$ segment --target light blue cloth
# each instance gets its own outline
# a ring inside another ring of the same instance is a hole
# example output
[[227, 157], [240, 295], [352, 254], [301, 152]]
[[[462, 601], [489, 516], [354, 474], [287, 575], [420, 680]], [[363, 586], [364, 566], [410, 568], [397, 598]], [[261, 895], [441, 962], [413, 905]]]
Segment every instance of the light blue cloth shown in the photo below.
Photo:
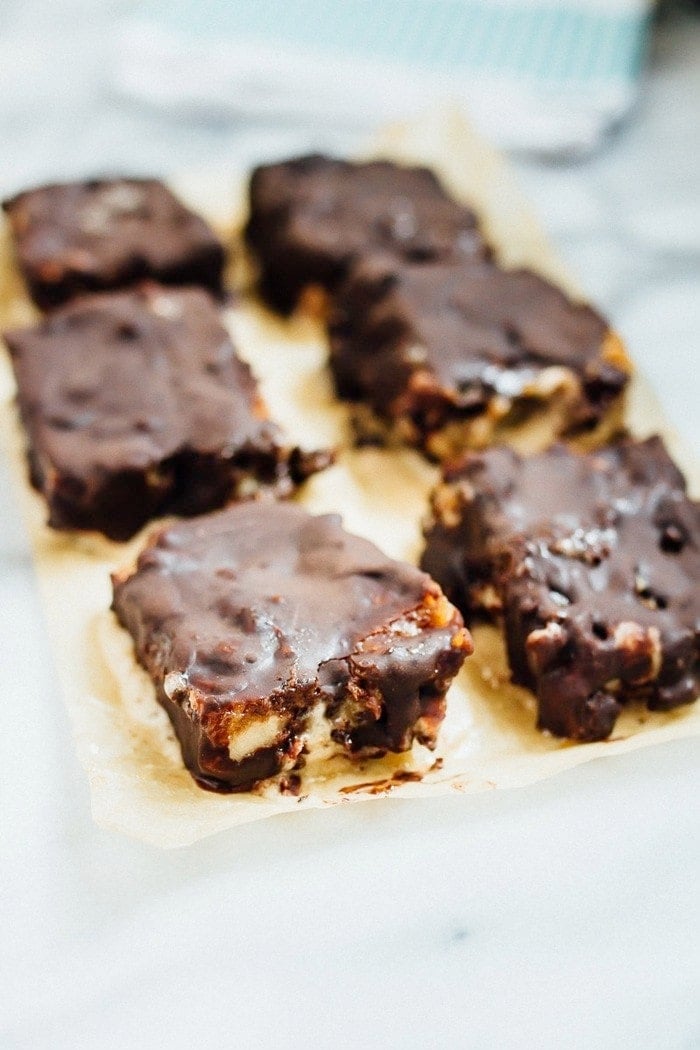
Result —
[[172, 29], [199, 35], [234, 36], [268, 43], [272, 41], [361, 59], [383, 59], [444, 73], [462, 73], [466, 70], [512, 75], [555, 83], [570, 83], [613, 78], [635, 79], [639, 73], [647, 34], [650, 6], [646, 3], [591, 3], [586, 0], [554, 2], [462, 0], [313, 0], [200, 0], [196, 4], [183, 0], [166, 3], [149, 0], [139, 5], [139, 14]]
[[606, 130], [626, 114], [634, 100], [649, 30], [651, 0], [449, 0], [344, 0], [336, 3], [319, 0], [170, 0], [145, 0], [123, 36], [116, 82], [122, 93], [192, 115], [272, 116], [363, 123], [409, 116], [432, 102], [449, 99], [465, 106], [485, 133], [502, 146], [552, 152], [585, 152], [599, 143]]

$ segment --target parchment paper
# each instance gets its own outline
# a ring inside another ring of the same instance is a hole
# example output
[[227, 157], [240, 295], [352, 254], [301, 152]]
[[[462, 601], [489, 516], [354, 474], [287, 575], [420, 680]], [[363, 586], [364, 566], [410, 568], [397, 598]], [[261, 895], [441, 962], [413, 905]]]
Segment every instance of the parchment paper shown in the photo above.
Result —
[[[6, 359], [0, 372], [2, 442], [16, 470], [16, 496], [23, 504], [60, 680], [72, 723], [78, 755], [90, 781], [93, 816], [97, 823], [163, 847], [182, 846], [226, 828], [289, 811], [364, 801], [384, 795], [414, 797], [515, 787], [539, 780], [580, 763], [700, 732], [700, 708], [696, 704], [662, 716], [633, 705], [623, 713], [610, 740], [594, 744], [572, 744], [535, 730], [534, 701], [527, 691], [509, 685], [499, 632], [486, 626], [475, 631], [476, 652], [450, 691], [447, 716], [435, 754], [417, 746], [411, 754], [355, 765], [342, 758], [305, 770], [300, 797], [282, 795], [275, 784], [257, 793], [222, 796], [199, 790], [183, 766], [167, 717], [156, 702], [150, 682], [133, 660], [130, 640], [109, 614], [111, 570], [131, 561], [149, 529], [127, 545], [113, 544], [97, 536], [68, 537], [45, 528], [45, 505], [27, 484], [22, 440], [12, 403], [13, 384]], [[456, 194], [477, 207], [505, 265], [529, 265], [575, 291], [514, 183], [506, 164], [457, 117], [443, 112], [411, 125], [387, 128], [367, 154], [431, 164]], [[308, 317], [282, 322], [252, 300], [244, 298], [225, 315], [242, 356], [251, 360], [274, 416], [305, 448], [349, 443], [347, 412], [333, 398], [325, 364], [326, 351], [321, 327]], [[437, 471], [414, 452], [344, 448], [336, 466], [309, 482], [299, 500], [312, 512], [341, 511], [346, 528], [370, 538], [392, 556], [414, 560], [420, 550], [420, 524]], [[244, 188], [229, 184], [225, 174], [208, 174], [172, 180], [176, 190], [228, 234], [242, 220]], [[700, 471], [663, 420], [653, 395], [638, 376], [631, 393], [627, 419], [636, 434], [662, 431], [696, 492], [700, 487]], [[33, 316], [11, 264], [6, 242], [0, 262], [4, 327], [29, 322]]]

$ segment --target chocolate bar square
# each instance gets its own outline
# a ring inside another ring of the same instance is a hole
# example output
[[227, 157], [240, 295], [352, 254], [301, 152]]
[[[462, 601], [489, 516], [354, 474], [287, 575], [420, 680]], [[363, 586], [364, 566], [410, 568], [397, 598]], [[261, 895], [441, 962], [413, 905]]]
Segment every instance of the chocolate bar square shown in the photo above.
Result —
[[315, 285], [331, 293], [345, 276], [351, 261], [370, 250], [380, 250], [411, 259], [424, 261], [454, 255], [485, 255], [489, 251], [480, 232], [474, 211], [452, 200], [433, 172], [424, 167], [405, 167], [386, 161], [355, 163], [314, 154], [255, 169], [250, 182], [250, 215], [245, 231], [245, 238], [258, 264], [260, 290], [268, 303], [285, 314], [294, 309], [304, 288]]
[[162, 182], [151, 179], [115, 178], [49, 185], [22, 192], [3, 203], [15, 244], [17, 259], [31, 296], [38, 306], [47, 310], [85, 292], [122, 288], [150, 278], [166, 285], [201, 285], [216, 294], [221, 292], [224, 255], [222, 244], [204, 220], [186, 208]]
[[115, 575], [113, 609], [134, 640], [136, 657], [152, 677], [158, 698], [173, 722], [187, 767], [202, 786], [220, 790], [245, 790], [277, 773], [298, 767], [307, 752], [310, 758], [333, 747], [348, 756], [370, 757], [409, 749], [414, 739], [432, 749], [444, 714], [446, 690], [472, 646], [459, 614], [429, 577], [414, 567], [389, 559], [370, 542], [343, 531], [338, 515], [313, 517], [296, 505], [259, 500], [162, 529], [141, 553], [134, 571]]
[[538, 702], [538, 725], [558, 735], [581, 740], [602, 740], [610, 734], [624, 702], [642, 699], [651, 710], [666, 710], [696, 699], [699, 691], [700, 623], [700, 504], [688, 498], [683, 478], [658, 437], [642, 441], [627, 439], [593, 453], [581, 454], [560, 445], [525, 459], [509, 449], [497, 448], [471, 455], [448, 469], [433, 494], [422, 565], [466, 614], [487, 613], [503, 622], [513, 680], [533, 690]]
[[503, 433], [547, 420], [538, 441], [548, 443], [559, 434], [578, 435], [617, 421], [631, 367], [620, 341], [603, 317], [587, 305], [572, 301], [559, 289], [530, 270], [504, 270], [491, 261], [466, 258], [420, 264], [377, 256], [364, 258], [354, 266], [335, 297], [330, 319], [331, 365], [339, 397], [360, 403], [366, 413], [358, 415], [361, 434], [377, 434], [416, 445], [434, 459], [446, 460], [471, 447], [483, 447]]
[[166, 513], [196, 514], [267, 488], [288, 496], [309, 473], [328, 463], [329, 456], [308, 454], [287, 445], [277, 427], [270, 421], [249, 366], [238, 357], [211, 295], [200, 289], [169, 289], [149, 284], [138, 289], [82, 297], [50, 313], [38, 326], [6, 334], [17, 382], [17, 402], [27, 435], [31, 480], [49, 504], [49, 524], [56, 529], [98, 530], [116, 541], [130, 538], [149, 518]]

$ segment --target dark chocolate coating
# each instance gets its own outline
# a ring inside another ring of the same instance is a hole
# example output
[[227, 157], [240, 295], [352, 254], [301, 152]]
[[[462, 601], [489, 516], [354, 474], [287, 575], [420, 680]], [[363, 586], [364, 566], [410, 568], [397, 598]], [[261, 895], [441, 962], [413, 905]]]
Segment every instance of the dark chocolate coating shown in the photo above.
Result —
[[[324, 704], [333, 736], [350, 752], [404, 751], [415, 737], [431, 747], [444, 712], [444, 694], [471, 647], [459, 614], [443, 597], [438, 587], [417, 568], [389, 559], [370, 542], [344, 532], [337, 515], [313, 517], [297, 506], [260, 500], [163, 529], [140, 555], [135, 573], [114, 578], [114, 610], [134, 639], [136, 655], [154, 680], [159, 698], [174, 723], [188, 768], [203, 785], [224, 790], [243, 789], [281, 769], [283, 761], [300, 753], [305, 720], [313, 705]], [[281, 715], [285, 724], [275, 745], [261, 748], [241, 761], [232, 761], [227, 745], [233, 717], [243, 727], [247, 717]], [[178, 688], [167, 687], [175, 675]]]
[[470, 456], [445, 471], [443, 484], [432, 495], [432, 517], [422, 564], [466, 614], [477, 610], [487, 584], [503, 617], [513, 679], [537, 693], [540, 726], [557, 734], [581, 740], [602, 739], [609, 735], [625, 700], [642, 698], [651, 709], [668, 709], [697, 699], [700, 640], [700, 505], [686, 496], [684, 480], [658, 437], [641, 442], [627, 439], [593, 453], [579, 454], [559, 446], [525, 459], [508, 449], [498, 448]]
[[113, 539], [129, 539], [149, 518], [166, 513], [194, 514], [214, 508], [253, 489], [258, 482], [284, 495], [324, 461], [286, 447], [276, 426], [270, 422], [249, 366], [239, 359], [209, 294], [199, 289], [168, 289], [150, 284], [135, 290], [86, 296], [50, 313], [38, 326], [6, 334], [18, 385], [17, 401], [28, 438], [32, 482], [48, 500], [51, 526], [64, 529], [96, 529]]
[[606, 320], [588, 305], [573, 302], [559, 289], [535, 273], [525, 270], [504, 270], [490, 260], [460, 259], [419, 264], [377, 256], [364, 258], [355, 265], [336, 296], [330, 320], [331, 365], [338, 394], [345, 399], [363, 401], [388, 422], [408, 418], [425, 440], [451, 422], [468, 419], [486, 411], [494, 396], [527, 402], [527, 388], [545, 368], [561, 365], [580, 380], [581, 396], [567, 424], [573, 430], [595, 426], [622, 390], [629, 376], [606, 361], [602, 346], [611, 333]]
[[378, 250], [421, 261], [457, 254], [470, 256], [488, 253], [474, 212], [451, 199], [432, 171], [421, 167], [405, 167], [386, 161], [355, 163], [314, 154], [254, 169], [250, 184], [250, 215], [244, 236], [259, 265], [261, 294], [273, 307], [286, 314], [293, 309], [304, 286], [315, 284], [331, 292], [346, 275], [351, 260], [369, 250]]
[[21, 193], [3, 203], [14, 238], [18, 262], [33, 300], [40, 308], [51, 308], [85, 292], [123, 288], [148, 278], [167, 285], [200, 285], [215, 293], [221, 293], [224, 256], [222, 244], [203, 219], [186, 208], [160, 180], [115, 178], [49, 185]]

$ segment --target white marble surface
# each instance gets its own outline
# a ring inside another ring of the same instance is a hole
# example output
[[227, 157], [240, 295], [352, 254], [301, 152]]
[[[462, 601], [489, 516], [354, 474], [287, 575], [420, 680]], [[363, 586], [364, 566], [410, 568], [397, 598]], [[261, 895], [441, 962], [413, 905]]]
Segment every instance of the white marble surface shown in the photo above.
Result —
[[[10, 499], [0, 509], [0, 641], [5, 688], [0, 713], [1, 762], [0, 1045], [4, 1048], [263, 1046], [531, 1048], [686, 1050], [700, 1046], [698, 742], [687, 741], [595, 763], [528, 789], [503, 794], [419, 802], [382, 801], [349, 810], [301, 814], [241, 829], [175, 853], [162, 853], [96, 829], [43, 639], [42, 620], [23, 531]], [[596, 158], [565, 168], [518, 162], [527, 189], [582, 286], [608, 310], [655, 383], [676, 426], [700, 448], [697, 414], [700, 250], [700, 22], [675, 20], [657, 32], [654, 61], [634, 118]], [[286, 127], [177, 127], [111, 99], [104, 74], [106, 20], [130, 4], [104, 4], [91, 27], [84, 3], [6, 4], [0, 46], [12, 39], [14, 62], [2, 69], [0, 191], [33, 179], [115, 166], [160, 170], [225, 163], [241, 169], [259, 157], [314, 145], [352, 148], [348, 133]], [[59, 56], [48, 41], [52, 22], [61, 29]], [[0, 491], [9, 492], [6, 462], [0, 457]], [[37, 86], [29, 90], [26, 69], [39, 70]], [[87, 83], [90, 103], [77, 99]]]

